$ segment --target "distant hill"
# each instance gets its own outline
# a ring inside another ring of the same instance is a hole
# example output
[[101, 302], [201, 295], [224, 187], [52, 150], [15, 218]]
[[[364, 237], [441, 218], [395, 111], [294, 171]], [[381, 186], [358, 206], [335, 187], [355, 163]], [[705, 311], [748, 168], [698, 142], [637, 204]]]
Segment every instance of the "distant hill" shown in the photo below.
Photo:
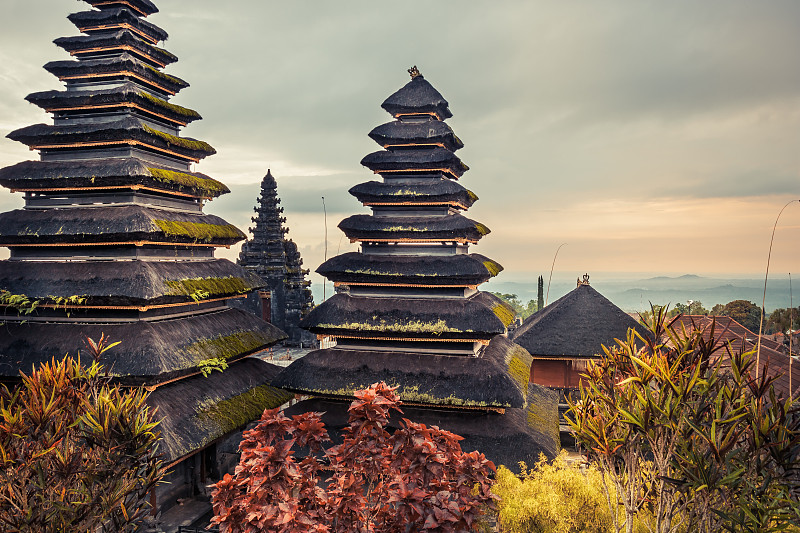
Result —
[[[690, 300], [700, 300], [707, 309], [718, 303], [724, 304], [737, 299], [744, 299], [760, 305], [762, 297], [764, 280], [755, 278], [742, 279], [711, 278], [689, 274], [674, 277], [660, 276], [643, 279], [612, 279], [606, 280], [601, 277], [592, 277], [591, 285], [623, 310], [630, 312], [648, 310], [650, 302], [661, 305], [666, 304], [684, 303]], [[536, 276], [532, 276], [530, 283], [514, 281], [508, 282], [494, 280], [482, 286], [481, 289], [516, 294], [525, 302], [536, 297]], [[771, 278], [768, 284], [765, 309], [769, 313], [776, 308], [789, 306], [789, 284], [788, 279]], [[551, 284], [549, 302], [554, 301], [575, 288], [575, 282], [555, 281]], [[793, 298], [800, 304], [800, 292]]]

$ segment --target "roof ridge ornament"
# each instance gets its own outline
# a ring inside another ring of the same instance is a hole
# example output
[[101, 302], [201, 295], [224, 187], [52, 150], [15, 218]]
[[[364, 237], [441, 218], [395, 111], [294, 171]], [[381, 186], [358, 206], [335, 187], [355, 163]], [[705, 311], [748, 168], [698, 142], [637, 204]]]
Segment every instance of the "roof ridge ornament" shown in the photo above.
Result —
[[422, 76], [416, 65], [415, 64], [412, 68], [408, 69], [408, 72], [413, 80], [414, 78]]
[[577, 278], [577, 287], [579, 287], [583, 285], [589, 286], [590, 285], [589, 281], [589, 277], [588, 273], [585, 273], [582, 278]]

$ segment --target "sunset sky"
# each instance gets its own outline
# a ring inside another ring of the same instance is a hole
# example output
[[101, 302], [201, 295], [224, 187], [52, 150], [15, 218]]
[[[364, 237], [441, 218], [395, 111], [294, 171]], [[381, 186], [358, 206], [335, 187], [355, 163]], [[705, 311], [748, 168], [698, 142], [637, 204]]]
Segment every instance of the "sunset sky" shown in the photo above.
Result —
[[[366, 211], [346, 190], [373, 177], [359, 159], [378, 148], [366, 135], [375, 126], [391, 119], [379, 104], [409, 79], [406, 70], [414, 64], [448, 100], [454, 117], [448, 121], [466, 146], [458, 154], [471, 168], [461, 180], [481, 198], [467, 215], [493, 229], [475, 250], [504, 264], [503, 280], [532, 280], [549, 271], [555, 250], [562, 243], [554, 276], [572, 279], [586, 271], [595, 278], [687, 274], [737, 276], [763, 273], [774, 219], [785, 203], [800, 195], [800, 2], [724, 0], [652, 2], [606, 0], [602, 2], [407, 0], [402, 2], [294, 0], [154, 0], [161, 12], [149, 18], [171, 34], [164, 46], [181, 59], [166, 70], [192, 84], [172, 101], [197, 110], [205, 117], [182, 134], [209, 142], [219, 151], [195, 168], [225, 182], [233, 192], [205, 208], [246, 230], [262, 177], [270, 167], [277, 181], [291, 232], [312, 272], [323, 259], [322, 195], [327, 201], [330, 256], [352, 248], [335, 226], [344, 216]], [[73, 0], [3, 0], [0, 44], [0, 167], [37, 157], [24, 146], [3, 138], [10, 130], [51, 120], [43, 111], [23, 100], [28, 93], [62, 87], [42, 66], [47, 61], [69, 58], [50, 41], [78, 33], [65, 15], [89, 6]], [[771, 272], [800, 271], [800, 202], [784, 211], [774, 245]], [[0, 190], [0, 211], [21, 207], [21, 195]], [[219, 254], [235, 259], [239, 248]]]

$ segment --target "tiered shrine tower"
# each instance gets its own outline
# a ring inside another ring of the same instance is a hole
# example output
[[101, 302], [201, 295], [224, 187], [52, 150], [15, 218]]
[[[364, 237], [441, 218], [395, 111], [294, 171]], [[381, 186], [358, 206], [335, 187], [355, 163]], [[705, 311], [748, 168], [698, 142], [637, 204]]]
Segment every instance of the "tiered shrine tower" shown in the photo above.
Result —
[[[131, 385], [145, 384], [152, 392], [149, 402], [158, 407], [166, 462], [176, 464], [170, 486], [162, 487], [165, 498], [194, 492], [218, 473], [239, 442], [226, 443], [225, 437], [260, 415], [264, 408], [283, 404], [288, 395], [268, 385], [277, 368], [250, 356], [286, 337], [280, 330], [248, 313], [231, 308], [225, 303], [263, 285], [260, 279], [229, 261], [214, 258], [215, 248], [230, 246], [246, 237], [240, 230], [215, 216], [202, 213], [205, 202], [229, 191], [221, 182], [192, 171], [192, 164], [216, 152], [207, 143], [178, 135], [181, 128], [200, 117], [197, 112], [171, 103], [170, 98], [189, 84], [161, 70], [178, 59], [155, 44], [167, 38], [166, 32], [144, 19], [158, 10], [149, 0], [85, 0], [95, 8], [68, 16], [84, 35], [54, 41], [75, 59], [48, 63], [45, 68], [66, 84], [66, 90], [33, 93], [26, 99], [52, 114], [55, 123], [34, 125], [12, 132], [9, 137], [39, 151], [40, 160], [23, 162], [0, 170], [0, 185], [25, 194], [25, 208], [0, 214], [0, 245], [10, 248], [10, 259], [0, 262], [0, 286], [8, 304], [12, 295], [23, 295], [38, 306], [32, 314], [20, 317], [12, 307], [2, 307], [3, 330], [0, 336], [0, 380], [12, 381], [43, 361], [79, 350], [86, 335], [96, 340], [103, 334], [122, 343], [108, 352], [103, 362], [117, 381]], [[230, 366], [205, 378], [201, 372], [219, 365], [221, 359]]]
[[269, 311], [254, 297], [249, 298], [248, 307], [258, 314], [268, 312], [272, 323], [288, 334], [287, 344], [299, 345], [306, 335], [299, 327], [300, 319], [306, 315], [313, 305], [313, 299], [310, 289], [310, 282], [306, 278], [308, 270], [302, 268], [302, 259], [295, 243], [285, 237], [289, 230], [284, 225], [287, 219], [282, 216], [283, 210], [277, 191], [277, 184], [269, 169], [267, 175], [263, 178], [258, 204], [254, 209], [256, 216], [251, 219], [256, 226], [249, 228], [254, 237], [243, 244], [238, 263], [245, 268], [265, 280], [269, 294]]
[[503, 268], [483, 255], [469, 253], [469, 247], [490, 232], [486, 226], [462, 215], [478, 198], [456, 181], [469, 169], [454, 153], [464, 145], [444, 120], [452, 116], [444, 97], [413, 68], [411, 81], [381, 105], [395, 119], [374, 129], [369, 136], [383, 148], [363, 158], [362, 164], [383, 178], [355, 186], [349, 191], [373, 214], [351, 216], [338, 225], [349, 239], [361, 243], [361, 251], [342, 254], [323, 263], [317, 271], [335, 283], [339, 292], [310, 312], [301, 325], [323, 338], [335, 339], [336, 347], [314, 351], [291, 365], [272, 382], [276, 386], [316, 397], [291, 407], [289, 412], [324, 410], [327, 423], [337, 428], [347, 423], [346, 406], [354, 391], [381, 380], [398, 387], [407, 418], [449, 429], [465, 437], [464, 449], [479, 449], [494, 461], [514, 468], [519, 460], [534, 461], [541, 451], [551, 456], [558, 450], [557, 396], [528, 382], [532, 356], [505, 336], [516, 314], [500, 299], [477, 289]]

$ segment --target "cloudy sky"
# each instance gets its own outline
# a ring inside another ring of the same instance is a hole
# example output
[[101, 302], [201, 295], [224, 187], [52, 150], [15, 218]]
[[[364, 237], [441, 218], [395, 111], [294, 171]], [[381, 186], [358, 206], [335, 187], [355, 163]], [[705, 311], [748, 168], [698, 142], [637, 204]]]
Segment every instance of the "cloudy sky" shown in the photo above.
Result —
[[[335, 225], [348, 214], [365, 211], [346, 190], [373, 177], [358, 161], [377, 146], [366, 136], [372, 127], [389, 120], [379, 103], [409, 80], [405, 70], [414, 64], [448, 100], [455, 117], [448, 121], [467, 146], [458, 153], [471, 168], [461, 181], [482, 199], [467, 214], [493, 229], [475, 250], [503, 263], [505, 280], [526, 280], [548, 272], [556, 249], [563, 242], [554, 277], [572, 278], [588, 270], [595, 278], [686, 274], [739, 276], [763, 272], [773, 223], [782, 205], [800, 195], [800, 1], [758, 2], [739, 0], [606, 1], [413, 0], [378, 2], [372, 0], [155, 0], [161, 11], [149, 19], [171, 33], [164, 46], [181, 59], [166, 70], [192, 84], [172, 101], [199, 110], [205, 119], [188, 127], [183, 134], [210, 142], [219, 152], [196, 168], [227, 183], [234, 192], [209, 204], [205, 209], [247, 229], [262, 175], [270, 167], [277, 178], [291, 233], [312, 272], [323, 258], [322, 195], [326, 198], [329, 226], [329, 254], [351, 249]], [[73, 0], [3, 0], [0, 46], [0, 167], [35, 157], [25, 147], [2, 137], [13, 129], [49, 120], [41, 110], [23, 101], [27, 93], [60, 87], [56, 79], [40, 68], [45, 62], [69, 57], [50, 41], [78, 32], [64, 17], [88, 6]], [[787, 273], [800, 266], [800, 203], [784, 211], [773, 251], [772, 272]], [[0, 210], [21, 206], [20, 196], [0, 191]], [[237, 249], [221, 254], [235, 259]]]

